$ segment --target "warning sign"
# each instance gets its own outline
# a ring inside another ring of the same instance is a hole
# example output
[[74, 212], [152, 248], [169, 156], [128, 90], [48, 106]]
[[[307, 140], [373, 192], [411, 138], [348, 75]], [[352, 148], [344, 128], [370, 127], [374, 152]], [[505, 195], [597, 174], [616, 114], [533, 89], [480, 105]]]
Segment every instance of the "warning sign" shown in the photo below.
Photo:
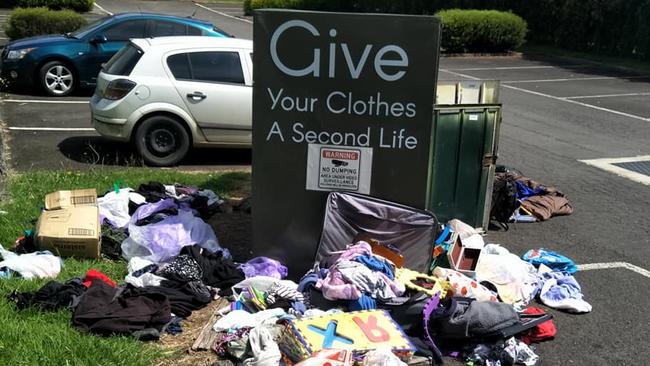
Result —
[[326, 145], [310, 144], [308, 154], [307, 182], [306, 187], [309, 190], [332, 191], [351, 191], [361, 193], [368, 194], [370, 190], [370, 184], [372, 160], [372, 148], [331, 146]]

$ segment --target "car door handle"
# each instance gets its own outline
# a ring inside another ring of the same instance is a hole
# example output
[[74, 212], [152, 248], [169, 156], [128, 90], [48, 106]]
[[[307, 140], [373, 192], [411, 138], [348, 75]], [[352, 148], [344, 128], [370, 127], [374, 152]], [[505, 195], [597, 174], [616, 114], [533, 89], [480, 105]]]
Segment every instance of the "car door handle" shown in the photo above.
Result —
[[195, 92], [193, 93], [189, 93], [188, 92], [187, 97], [195, 101], [199, 101], [204, 99], [208, 96], [200, 92]]

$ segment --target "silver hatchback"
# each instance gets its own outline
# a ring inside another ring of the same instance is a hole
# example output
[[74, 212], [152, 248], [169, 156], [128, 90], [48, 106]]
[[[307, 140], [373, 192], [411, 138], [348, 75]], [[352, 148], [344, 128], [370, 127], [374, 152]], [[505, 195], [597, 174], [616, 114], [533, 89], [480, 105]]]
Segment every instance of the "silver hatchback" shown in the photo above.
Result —
[[252, 41], [227, 38], [201, 37], [162, 37], [150, 39], [134, 39], [118, 52], [103, 68], [98, 77], [96, 90], [90, 102], [93, 126], [101, 135], [115, 140], [132, 142], [147, 164], [155, 166], [168, 166], [178, 164], [193, 146], [250, 147], [252, 131]]

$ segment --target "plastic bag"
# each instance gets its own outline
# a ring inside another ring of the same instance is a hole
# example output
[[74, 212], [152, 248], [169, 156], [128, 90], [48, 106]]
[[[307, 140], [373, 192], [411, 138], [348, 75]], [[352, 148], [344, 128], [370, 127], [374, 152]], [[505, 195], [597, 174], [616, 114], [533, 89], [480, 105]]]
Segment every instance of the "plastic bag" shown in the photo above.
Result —
[[121, 245], [124, 257], [128, 260], [134, 257], [142, 257], [155, 263], [160, 263], [178, 255], [182, 247], [197, 244], [212, 252], [223, 251], [226, 258], [230, 258], [230, 253], [220, 247], [212, 228], [201, 219], [196, 217], [189, 211], [179, 210], [178, 215], [170, 216], [157, 223], [141, 226], [137, 226], [132, 218], [128, 226], [129, 236]]
[[562, 255], [555, 252], [542, 248], [538, 249], [531, 249], [522, 256], [522, 259], [532, 264], [537, 268], [541, 264], [543, 264], [555, 271], [564, 271], [572, 274], [577, 271], [577, 267], [572, 260]]
[[259, 276], [266, 276], [279, 279], [283, 279], [287, 277], [288, 271], [287, 267], [278, 261], [267, 257], [256, 257], [241, 265], [240, 268], [244, 273], [246, 278], [249, 278]]

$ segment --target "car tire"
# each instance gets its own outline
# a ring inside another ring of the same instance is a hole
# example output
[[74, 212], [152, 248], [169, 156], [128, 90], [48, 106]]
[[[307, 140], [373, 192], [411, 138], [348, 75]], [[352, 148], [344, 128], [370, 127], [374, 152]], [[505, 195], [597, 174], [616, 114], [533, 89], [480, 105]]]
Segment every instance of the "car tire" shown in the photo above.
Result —
[[65, 63], [60, 61], [51, 61], [44, 64], [39, 71], [39, 79], [44, 92], [52, 96], [66, 96], [72, 93], [76, 85], [75, 73], [72, 67]]
[[189, 134], [181, 122], [168, 116], [159, 115], [146, 118], [139, 126], [135, 132], [134, 141], [136, 149], [147, 165], [154, 166], [173, 166], [182, 160], [189, 151], [191, 143]]

